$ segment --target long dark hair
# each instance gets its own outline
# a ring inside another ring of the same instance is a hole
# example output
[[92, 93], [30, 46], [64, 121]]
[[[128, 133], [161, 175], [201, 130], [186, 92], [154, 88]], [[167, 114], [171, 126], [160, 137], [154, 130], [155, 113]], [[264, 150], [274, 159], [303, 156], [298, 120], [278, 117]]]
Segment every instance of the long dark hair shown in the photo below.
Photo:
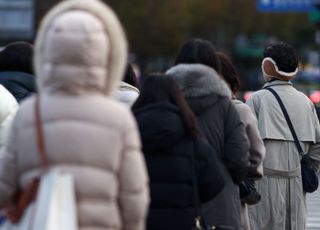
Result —
[[187, 41], [187, 42], [183, 44], [178, 53], [175, 60], [175, 65], [180, 64], [203, 64], [208, 66], [214, 69], [218, 73], [220, 73], [220, 66], [219, 59], [217, 58], [215, 49], [211, 42], [207, 40], [201, 39], [192, 39]]
[[183, 119], [187, 131], [194, 139], [200, 136], [200, 132], [196, 123], [196, 120], [194, 115], [186, 101], [182, 93], [174, 79], [170, 76], [162, 74], [153, 73], [148, 76], [145, 80], [142, 87], [140, 94], [138, 98], [132, 107], [133, 111], [148, 105], [160, 102], [168, 102], [173, 104], [177, 106], [180, 110], [182, 119]]
[[221, 52], [216, 52], [217, 56], [219, 59], [221, 66], [221, 74], [222, 76], [228, 84], [232, 91], [234, 95], [235, 94], [239, 91], [240, 87], [240, 78], [238, 73], [235, 67], [232, 63], [230, 59], [223, 53]]

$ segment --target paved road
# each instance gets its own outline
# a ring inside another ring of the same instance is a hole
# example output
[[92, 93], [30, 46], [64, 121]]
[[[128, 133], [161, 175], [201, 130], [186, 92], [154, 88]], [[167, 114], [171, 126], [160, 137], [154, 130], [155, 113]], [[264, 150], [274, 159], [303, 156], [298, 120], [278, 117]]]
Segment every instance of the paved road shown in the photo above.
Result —
[[307, 206], [308, 210], [307, 221], [307, 230], [320, 230], [320, 187], [316, 192], [307, 195]]

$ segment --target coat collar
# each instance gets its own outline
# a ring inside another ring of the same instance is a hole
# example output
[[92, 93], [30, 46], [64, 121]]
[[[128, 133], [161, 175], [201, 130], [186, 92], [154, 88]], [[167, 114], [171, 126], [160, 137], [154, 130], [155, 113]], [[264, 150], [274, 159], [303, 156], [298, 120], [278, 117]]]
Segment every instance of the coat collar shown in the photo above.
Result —
[[293, 85], [291, 81], [273, 80], [275, 81], [267, 82], [263, 87], [263, 88], [271, 86], [283, 85], [287, 85], [291, 86]]

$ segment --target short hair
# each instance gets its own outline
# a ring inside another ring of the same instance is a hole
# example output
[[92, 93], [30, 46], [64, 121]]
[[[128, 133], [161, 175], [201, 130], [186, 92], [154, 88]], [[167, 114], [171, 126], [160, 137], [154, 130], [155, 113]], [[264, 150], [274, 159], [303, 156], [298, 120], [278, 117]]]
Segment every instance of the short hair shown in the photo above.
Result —
[[269, 57], [273, 59], [276, 63], [280, 71], [287, 72], [294, 72], [298, 66], [298, 57], [296, 51], [290, 44], [283, 42], [274, 42], [265, 47], [263, 54], [264, 58]]
[[33, 75], [34, 74], [33, 67], [33, 45], [27, 42], [20, 41], [18, 42], [14, 42], [7, 45], [0, 53], [0, 71], [18, 71], [28, 73]]
[[235, 94], [239, 91], [240, 87], [240, 77], [235, 67], [232, 63], [230, 59], [225, 54], [221, 52], [216, 52], [217, 56], [219, 59], [221, 67], [221, 74], [224, 79], [228, 84], [231, 89], [231, 91]]
[[216, 56], [215, 48], [214, 47], [210, 41], [202, 39], [192, 39], [184, 43], [182, 47], [181, 47], [175, 60], [175, 65], [180, 64], [203, 64], [208, 66], [212, 68], [217, 72], [220, 73], [220, 64], [218, 59]]

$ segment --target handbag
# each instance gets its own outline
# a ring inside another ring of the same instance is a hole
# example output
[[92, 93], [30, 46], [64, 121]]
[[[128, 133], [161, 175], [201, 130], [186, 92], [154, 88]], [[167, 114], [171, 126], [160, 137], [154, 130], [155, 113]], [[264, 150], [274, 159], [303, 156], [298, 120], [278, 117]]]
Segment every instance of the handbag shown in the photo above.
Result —
[[274, 89], [268, 87], [263, 88], [271, 92], [277, 100], [280, 106], [284, 116], [286, 120], [293, 137], [294, 141], [295, 144], [301, 158], [300, 162], [301, 168], [301, 174], [302, 180], [303, 190], [308, 193], [311, 193], [317, 190], [319, 184], [319, 180], [316, 172], [313, 168], [311, 163], [311, 159], [309, 155], [303, 153], [303, 151], [299, 141], [288, 113], [281, 99]]
[[194, 226], [191, 230], [236, 230], [232, 227], [223, 225], [215, 226], [208, 226], [205, 222], [205, 221], [201, 215], [201, 203], [199, 198], [198, 185], [196, 174], [195, 152], [195, 144], [193, 141], [193, 152], [191, 155], [191, 159], [192, 179], [192, 184], [194, 196], [195, 206], [195, 211]]
[[41, 174], [29, 183], [24, 190], [18, 190], [15, 195], [12, 203], [6, 206], [4, 211], [7, 221], [0, 228], [0, 230], [16, 230], [35, 229], [51, 230], [55, 229], [66, 230], [76, 230], [78, 226], [77, 226], [76, 203], [75, 199], [73, 178], [68, 174], [62, 173], [57, 170], [48, 170], [48, 161], [45, 149], [43, 131], [40, 114], [40, 105], [39, 98], [36, 96], [35, 107], [35, 121], [37, 137], [37, 144], [39, 155], [41, 159], [41, 165], [42, 169]]
[[254, 180], [250, 178], [247, 178], [239, 184], [239, 189], [241, 202], [249, 205], [253, 205], [257, 203], [261, 200], [261, 196], [257, 191], [255, 187], [255, 182]]

